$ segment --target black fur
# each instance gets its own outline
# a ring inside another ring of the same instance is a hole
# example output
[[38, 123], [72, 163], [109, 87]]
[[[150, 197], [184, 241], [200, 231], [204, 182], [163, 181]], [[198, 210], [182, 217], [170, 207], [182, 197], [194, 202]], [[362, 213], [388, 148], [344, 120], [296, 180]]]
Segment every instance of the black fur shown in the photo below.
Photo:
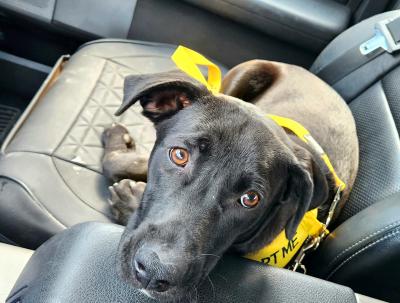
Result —
[[[149, 161], [147, 183], [139, 208], [132, 215], [120, 242], [118, 263], [121, 275], [136, 287], [142, 287], [135, 276], [133, 260], [138, 251], [146, 249], [158, 252], [159, 279], [170, 281], [170, 288], [164, 292], [148, 291], [152, 296], [165, 301], [183, 299], [205, 278], [223, 253], [230, 249], [242, 254], [254, 251], [269, 243], [285, 227], [288, 237], [293, 236], [299, 222], [307, 210], [326, 202], [329, 191], [326, 179], [314, 162], [312, 154], [303, 146], [290, 139], [281, 127], [277, 126], [273, 121], [258, 113], [256, 107], [243, 105], [239, 100], [222, 95], [214, 96], [198, 84], [179, 74], [179, 81], [171, 79], [177, 75], [165, 73], [162, 77], [155, 75], [138, 78], [134, 76], [128, 78], [125, 84], [125, 100], [119, 115], [128, 107], [140, 99], [146, 115], [155, 123], [157, 139]], [[145, 107], [166, 90], [179, 102], [181, 94], [190, 101], [190, 106], [178, 106], [164, 110], [160, 107], [149, 109], [157, 111], [156, 116]], [[169, 160], [169, 149], [173, 147], [185, 147], [190, 153], [190, 160], [186, 167], [179, 167]], [[243, 208], [238, 201], [241, 195], [249, 190], [257, 191], [261, 197], [259, 205], [251, 209]]]

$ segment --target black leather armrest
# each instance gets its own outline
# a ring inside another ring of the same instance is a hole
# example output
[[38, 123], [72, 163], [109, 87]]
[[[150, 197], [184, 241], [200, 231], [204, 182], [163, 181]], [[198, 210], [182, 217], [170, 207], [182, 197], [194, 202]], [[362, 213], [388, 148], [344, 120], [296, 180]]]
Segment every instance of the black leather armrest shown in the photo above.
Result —
[[308, 268], [312, 275], [351, 287], [357, 292], [392, 302], [400, 302], [400, 296], [399, 284], [400, 278], [400, 195], [394, 195], [365, 209], [342, 224], [331, 233], [314, 255], [308, 259]]
[[314, 51], [319, 51], [325, 46], [337, 35], [347, 28], [350, 18], [350, 8], [332, 0], [317, 1], [319, 0], [262, 0], [215, 0], [211, 1], [193, 0], [186, 0], [186, 1], [209, 10], [213, 12], [247, 25], [263, 32], [281, 39], [307, 48]]
[[[32, 303], [69, 302], [155, 302], [138, 291], [121, 281], [116, 274], [115, 265], [115, 254], [122, 231], [122, 227], [113, 224], [97, 223], [85, 223], [74, 227], [55, 236], [38, 249], [28, 263], [15, 285], [7, 302], [28, 302]], [[349, 288], [300, 274], [281, 269], [274, 268], [238, 257], [225, 256], [211, 276], [213, 286], [206, 280], [199, 290], [199, 302], [253, 302], [284, 302], [288, 303], [315, 302], [329, 302], [356, 303], [356, 298], [354, 292]]]

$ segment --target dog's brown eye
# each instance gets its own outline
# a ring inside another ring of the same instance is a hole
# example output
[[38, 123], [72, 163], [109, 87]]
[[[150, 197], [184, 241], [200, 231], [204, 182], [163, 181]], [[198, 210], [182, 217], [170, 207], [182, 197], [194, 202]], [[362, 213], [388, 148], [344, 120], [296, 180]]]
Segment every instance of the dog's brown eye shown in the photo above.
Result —
[[256, 206], [259, 203], [260, 199], [259, 195], [255, 192], [253, 191], [249, 191], [240, 197], [240, 202], [243, 207], [248, 208], [252, 208]]
[[180, 166], [184, 167], [187, 163], [189, 159], [189, 152], [185, 149], [177, 147], [175, 148], [170, 149], [170, 153], [169, 153], [171, 161], [177, 165]]

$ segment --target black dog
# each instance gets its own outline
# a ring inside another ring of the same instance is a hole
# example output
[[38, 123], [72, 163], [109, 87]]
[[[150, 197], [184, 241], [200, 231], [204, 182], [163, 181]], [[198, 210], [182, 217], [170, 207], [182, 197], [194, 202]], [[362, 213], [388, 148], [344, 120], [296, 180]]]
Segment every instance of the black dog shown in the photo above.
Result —
[[332, 201], [335, 185], [331, 174], [327, 174], [318, 154], [293, 134], [286, 131], [264, 114], [270, 113], [291, 118], [303, 124], [328, 154], [338, 175], [347, 185], [340, 204], [345, 202], [356, 175], [358, 164], [358, 146], [354, 121], [350, 112], [343, 100], [323, 82], [305, 70], [294, 66], [264, 61], [251, 61], [236, 67], [227, 74], [223, 83], [223, 94], [214, 95], [195, 80], [178, 71], [146, 75], [130, 76], [125, 81], [123, 105], [116, 114], [122, 114], [130, 105], [140, 100], [144, 115], [155, 123], [157, 138], [149, 160], [136, 155], [134, 145], [126, 129], [119, 124], [109, 129], [103, 134], [106, 151], [104, 158], [104, 170], [114, 182], [126, 178], [142, 181], [148, 160], [147, 185], [126, 179], [111, 187], [113, 208], [117, 218], [127, 226], [121, 240], [119, 252], [120, 273], [125, 279], [150, 296], [167, 301], [184, 300], [209, 273], [223, 253], [230, 249], [242, 254], [255, 251], [270, 242], [284, 229], [288, 238], [293, 236], [301, 219], [308, 210], [320, 207], [323, 213]]

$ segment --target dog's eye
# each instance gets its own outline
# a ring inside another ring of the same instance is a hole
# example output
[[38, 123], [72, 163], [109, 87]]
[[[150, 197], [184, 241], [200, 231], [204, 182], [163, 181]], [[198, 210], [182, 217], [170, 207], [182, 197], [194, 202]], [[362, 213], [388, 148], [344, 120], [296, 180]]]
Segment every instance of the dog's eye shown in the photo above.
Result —
[[173, 148], [171, 148], [169, 152], [169, 156], [172, 162], [179, 166], [180, 166], [184, 167], [187, 163], [189, 159], [189, 153], [186, 149], [177, 147]]
[[243, 207], [248, 208], [252, 208], [256, 206], [259, 203], [260, 199], [259, 195], [255, 192], [253, 191], [249, 191], [240, 197], [240, 203]]

